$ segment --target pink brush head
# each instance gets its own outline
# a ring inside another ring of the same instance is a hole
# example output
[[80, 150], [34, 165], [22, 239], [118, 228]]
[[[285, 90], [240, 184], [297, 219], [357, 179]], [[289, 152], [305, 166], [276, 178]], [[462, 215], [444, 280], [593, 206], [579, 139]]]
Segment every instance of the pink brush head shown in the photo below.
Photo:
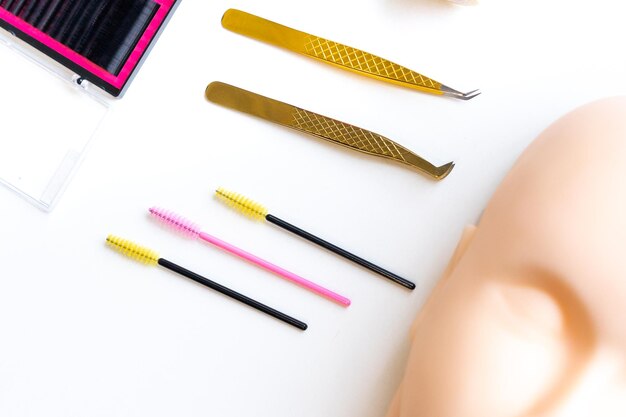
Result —
[[164, 223], [177, 230], [188, 237], [197, 238], [201, 232], [199, 226], [187, 219], [173, 212], [156, 207], [153, 207], [149, 209], [150, 214]]

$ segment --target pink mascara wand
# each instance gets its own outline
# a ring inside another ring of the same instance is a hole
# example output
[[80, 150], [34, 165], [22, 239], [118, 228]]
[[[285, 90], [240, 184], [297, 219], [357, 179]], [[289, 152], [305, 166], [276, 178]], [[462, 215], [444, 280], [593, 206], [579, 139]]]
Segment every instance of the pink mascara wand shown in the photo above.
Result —
[[192, 238], [199, 238], [253, 263], [309, 290], [345, 306], [349, 306], [351, 302], [349, 299], [295, 274], [228, 243], [217, 238], [202, 231], [199, 226], [185, 218], [174, 213], [160, 208], [153, 207], [148, 210], [153, 216], [168, 225], [181, 232], [185, 235]]

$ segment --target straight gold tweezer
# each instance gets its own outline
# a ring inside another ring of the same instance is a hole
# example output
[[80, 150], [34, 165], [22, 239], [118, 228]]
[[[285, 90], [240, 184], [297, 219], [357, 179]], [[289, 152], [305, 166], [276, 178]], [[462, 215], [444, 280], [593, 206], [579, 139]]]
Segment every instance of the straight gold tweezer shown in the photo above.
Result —
[[421, 74], [382, 58], [355, 48], [299, 31], [248, 13], [234, 9], [228, 9], [222, 17], [222, 26], [227, 29], [239, 34], [302, 54], [344, 69], [383, 81], [433, 94], [449, 96], [463, 100], [468, 100], [480, 94], [478, 90], [465, 93], [457, 91]]
[[404, 147], [385, 137], [373, 132], [294, 106], [221, 82], [212, 82], [207, 87], [205, 93], [208, 100], [219, 105], [253, 115], [275, 123], [301, 131], [356, 151], [379, 157], [393, 160], [418, 170], [435, 179], [440, 180], [446, 177], [454, 167], [453, 162], [437, 167]]

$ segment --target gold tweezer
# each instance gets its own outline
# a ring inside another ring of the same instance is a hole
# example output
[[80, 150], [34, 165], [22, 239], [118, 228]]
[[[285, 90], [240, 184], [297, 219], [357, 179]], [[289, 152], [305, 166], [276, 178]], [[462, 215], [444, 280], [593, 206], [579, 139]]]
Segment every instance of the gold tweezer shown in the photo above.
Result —
[[217, 104], [262, 118], [266, 120], [304, 132], [356, 151], [379, 157], [393, 160], [418, 170], [438, 180], [445, 178], [455, 166], [453, 162], [437, 167], [399, 144], [381, 135], [319, 114], [242, 89], [222, 82], [212, 82], [207, 87], [205, 93], [208, 100]]
[[433, 94], [449, 96], [459, 99], [468, 100], [480, 94], [479, 89], [466, 93], [462, 93], [414, 71], [382, 58], [355, 48], [306, 33], [288, 27], [236, 9], [228, 9], [222, 17], [222, 26], [227, 29], [239, 34], [302, 54], [344, 69], [387, 82]]

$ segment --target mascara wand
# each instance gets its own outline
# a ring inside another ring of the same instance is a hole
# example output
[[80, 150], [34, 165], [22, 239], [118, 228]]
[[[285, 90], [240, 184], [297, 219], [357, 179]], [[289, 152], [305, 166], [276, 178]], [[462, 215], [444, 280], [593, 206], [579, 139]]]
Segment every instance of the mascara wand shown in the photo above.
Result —
[[160, 257], [155, 251], [138, 245], [131, 241], [110, 235], [106, 239], [107, 245], [126, 256], [139, 262], [152, 266], [159, 265], [163, 267], [188, 278], [247, 305], [276, 318], [301, 330], [307, 330], [307, 324], [272, 308], [222, 285], [184, 268], [172, 262]]
[[293, 225], [269, 213], [265, 207], [239, 194], [220, 188], [216, 190], [216, 196], [230, 206], [251, 218], [258, 220], [264, 219], [280, 227], [305, 239], [366, 268], [386, 278], [411, 290], [415, 289], [415, 284], [362, 258]]
[[149, 209], [150, 214], [164, 223], [181, 232], [188, 237], [201, 239], [255, 264], [309, 290], [347, 307], [352, 303], [349, 299], [295, 274], [256, 256], [207, 233], [203, 232], [199, 226], [185, 218], [174, 213], [160, 208], [153, 207]]

